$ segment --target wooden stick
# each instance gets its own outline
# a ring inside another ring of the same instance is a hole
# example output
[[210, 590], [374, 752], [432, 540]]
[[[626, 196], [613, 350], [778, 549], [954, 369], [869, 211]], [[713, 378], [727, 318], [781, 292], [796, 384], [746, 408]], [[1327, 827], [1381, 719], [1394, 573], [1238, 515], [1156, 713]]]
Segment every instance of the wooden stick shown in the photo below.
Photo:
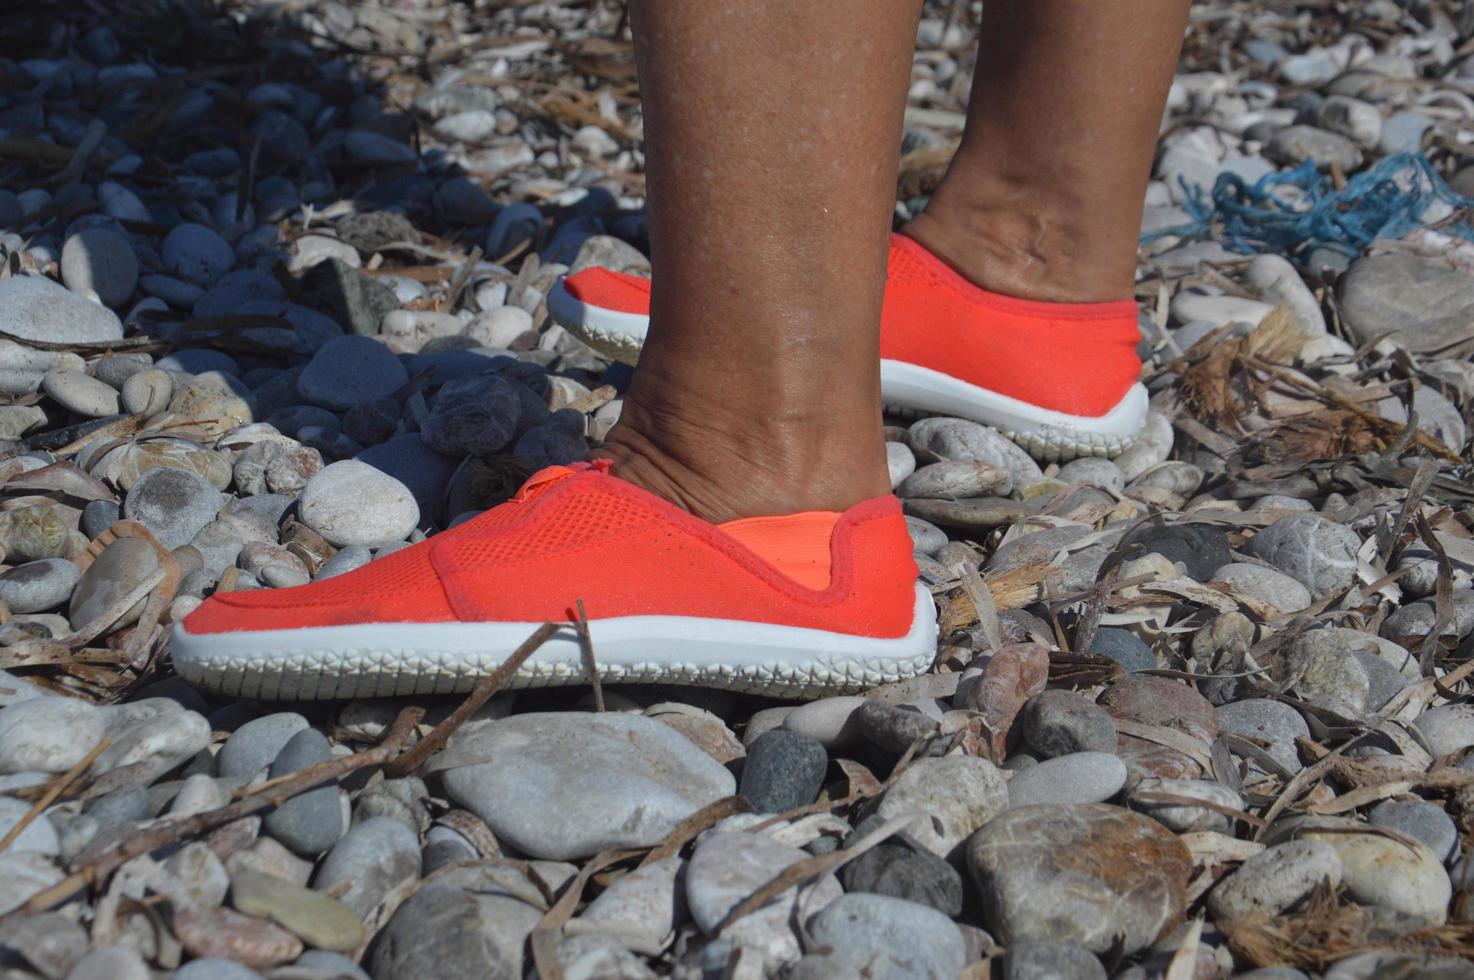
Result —
[[581, 652], [589, 673], [595, 709], [596, 713], [604, 713], [606, 709], [603, 696], [601, 680], [594, 652], [587, 618], [582, 599], [576, 600], [578, 619], [576, 625]]
[[414, 772], [436, 751], [443, 746], [453, 732], [460, 726], [511, 678], [517, 669], [557, 631], [558, 624], [546, 621], [525, 641], [490, 675], [481, 681], [461, 705], [412, 748], [385, 766], [385, 775], [390, 778], [401, 778]]
[[84, 773], [111, 743], [110, 739], [104, 738], [81, 760], [51, 785], [26, 814], [0, 840], [0, 851], [3, 851], [17, 839], [25, 829], [29, 825], [64, 792], [66, 788]]

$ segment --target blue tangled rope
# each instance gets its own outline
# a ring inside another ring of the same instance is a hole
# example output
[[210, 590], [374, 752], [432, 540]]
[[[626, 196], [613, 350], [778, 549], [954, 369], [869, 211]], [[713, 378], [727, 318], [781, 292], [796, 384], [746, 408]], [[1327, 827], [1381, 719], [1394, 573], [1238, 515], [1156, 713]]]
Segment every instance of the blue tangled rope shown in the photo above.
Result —
[[[1195, 219], [1192, 223], [1155, 232], [1142, 238], [1144, 242], [1166, 235], [1194, 238], [1206, 235], [1218, 224], [1227, 247], [1240, 253], [1275, 252], [1296, 256], [1318, 247], [1329, 247], [1357, 257], [1376, 239], [1393, 239], [1464, 209], [1474, 208], [1474, 200], [1452, 190], [1421, 153], [1407, 152], [1386, 157], [1373, 167], [1353, 177], [1338, 191], [1329, 177], [1318, 173], [1314, 160], [1308, 160], [1292, 169], [1268, 174], [1251, 184], [1232, 172], [1219, 174], [1210, 196], [1199, 186], [1179, 178], [1188, 197], [1182, 206]], [[1442, 232], [1474, 242], [1474, 228], [1466, 216], [1439, 226]]]

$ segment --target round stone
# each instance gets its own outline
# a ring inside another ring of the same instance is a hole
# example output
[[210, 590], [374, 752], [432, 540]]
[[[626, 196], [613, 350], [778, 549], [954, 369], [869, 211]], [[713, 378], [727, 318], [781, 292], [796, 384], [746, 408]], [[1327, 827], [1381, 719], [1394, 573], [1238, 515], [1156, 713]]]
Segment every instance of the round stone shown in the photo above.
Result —
[[0, 575], [0, 598], [12, 613], [22, 614], [45, 611], [61, 605], [68, 600], [81, 575], [76, 565], [63, 558], [47, 558], [18, 565]]
[[1352, 820], [1329, 818], [1307, 818], [1286, 821], [1272, 829], [1269, 842], [1276, 842], [1274, 831], [1293, 836], [1298, 840], [1322, 841], [1332, 846], [1340, 857], [1344, 869], [1342, 880], [1349, 898], [1360, 904], [1388, 909], [1432, 923], [1444, 923], [1452, 893], [1451, 878], [1432, 850], [1420, 842], [1407, 842], [1380, 835], [1356, 831], [1364, 825]]
[[843, 748], [856, 743], [860, 738], [859, 726], [854, 716], [867, 699], [856, 696], [834, 696], [802, 704], [794, 708], [785, 715], [782, 721], [782, 728], [806, 735], [830, 750]]
[[1354, 583], [1361, 539], [1350, 527], [1314, 515], [1296, 514], [1281, 519], [1262, 529], [1246, 546], [1246, 550], [1294, 578], [1310, 589], [1316, 598], [1323, 598]]
[[945, 532], [929, 522], [913, 516], [907, 515], [905, 519], [908, 531], [912, 539], [914, 550], [929, 556], [935, 556], [948, 542], [948, 538]]
[[174, 549], [186, 544], [219, 513], [223, 500], [220, 491], [203, 477], [193, 472], [170, 468], [160, 468], [148, 472], [128, 491], [123, 508], [124, 517], [141, 522], [165, 548]]
[[1459, 839], [1457, 827], [1443, 808], [1425, 800], [1385, 800], [1372, 809], [1367, 818], [1370, 824], [1402, 832], [1427, 845], [1440, 860], [1446, 862], [1455, 855]]
[[1122, 540], [1121, 549], [1129, 555], [1132, 548], [1139, 547], [1142, 554], [1155, 553], [1163, 555], [1170, 561], [1183, 564], [1189, 577], [1200, 582], [1207, 582], [1215, 570], [1231, 561], [1227, 534], [1223, 529], [1214, 525], [1199, 523], [1183, 523], [1163, 526], [1145, 525]]
[[160, 250], [164, 264], [169, 271], [190, 282], [200, 286], [211, 285], [231, 270], [235, 263], [235, 253], [229, 243], [212, 229], [197, 223], [185, 222], [175, 226], [165, 237]]
[[456, 460], [431, 450], [418, 433], [407, 433], [366, 449], [355, 456], [358, 461], [366, 463], [400, 481], [411, 491], [419, 508], [422, 527], [439, 520], [446, 487], [455, 469]]
[[944, 460], [920, 468], [902, 481], [897, 488], [898, 495], [905, 497], [956, 499], [983, 496], [1005, 496], [1012, 490], [1013, 472], [988, 463], [972, 460]]
[[1097, 703], [1115, 718], [1176, 729], [1211, 744], [1219, 732], [1220, 724], [1217, 710], [1200, 694], [1182, 682], [1167, 678], [1144, 676], [1126, 678], [1112, 685], [1101, 696]]
[[[78, 628], [88, 625], [137, 588], [158, 569], [159, 561], [154, 548], [142, 538], [122, 538], [109, 543], [102, 553], [82, 575], [72, 593], [68, 609], [68, 620]], [[137, 618], [139, 611], [128, 611], [123, 617], [123, 623]]]
[[68, 697], [39, 697], [11, 705], [0, 711], [0, 773], [38, 772], [49, 773], [65, 772], [84, 758], [105, 735], [107, 719], [94, 705]]
[[361, 545], [375, 547], [403, 540], [418, 524], [420, 513], [413, 494], [404, 484], [370, 465], [354, 460], [343, 460], [326, 466], [311, 477], [301, 492], [299, 518], [311, 529], [335, 546]]
[[1109, 753], [1115, 749], [1117, 734], [1115, 724], [1107, 711], [1083, 695], [1072, 691], [1056, 689], [1043, 691], [1029, 699], [1024, 705], [1019, 718], [1025, 745], [1038, 757], [1047, 758], [1081, 752]]
[[1106, 980], [1107, 972], [1097, 957], [1089, 951], [1071, 944], [1042, 942], [1024, 942], [1010, 944], [1003, 961], [1003, 980]]
[[738, 792], [753, 805], [754, 811], [760, 813], [779, 813], [812, 803], [822, 787], [828, 764], [828, 756], [823, 746], [815, 740], [797, 732], [777, 728], [767, 732], [750, 743], [743, 766]]
[[[1226, 704], [1218, 708], [1218, 717], [1224, 732], [1245, 736], [1267, 743], [1268, 754], [1291, 774], [1297, 772], [1302, 768], [1296, 743], [1297, 738], [1310, 738], [1310, 733], [1306, 721], [1295, 708], [1275, 700], [1255, 698]], [[1263, 770], [1251, 761], [1251, 770], [1258, 773]]]
[[460, 378], [446, 383], [436, 396], [430, 413], [421, 423], [421, 434], [426, 444], [437, 452], [453, 456], [493, 454], [504, 448], [515, 434], [522, 411], [522, 399], [515, 385], [500, 376]]
[[368, 337], [350, 335], [331, 339], [323, 344], [297, 378], [297, 392], [309, 403], [338, 411], [345, 410], [362, 403], [385, 398], [408, 383], [408, 374], [402, 362], [383, 343]]
[[123, 326], [117, 315], [105, 307], [72, 293], [63, 286], [43, 276], [13, 276], [0, 281], [0, 330], [21, 339], [65, 343], [84, 343], [117, 341], [123, 338]]
[[815, 943], [830, 948], [829, 959], [834, 964], [856, 971], [859, 975], [893, 978], [900, 980], [952, 980], [959, 975], [966, 961], [965, 943], [956, 925], [945, 915], [928, 906], [888, 896], [869, 894], [844, 894], [808, 921], [807, 932]]
[[898, 442], [888, 441], [886, 445], [887, 457], [887, 467], [892, 489], [896, 487], [916, 470], [915, 456], [907, 446]]
[[1282, 613], [1298, 612], [1309, 607], [1314, 598], [1310, 590], [1295, 578], [1278, 570], [1254, 564], [1234, 562], [1220, 567], [1209, 576], [1209, 581], [1227, 584], [1237, 592], [1266, 603]]
[[139, 273], [139, 263], [131, 245], [125, 237], [107, 228], [93, 227], [68, 237], [63, 247], [60, 264], [61, 277], [68, 289], [80, 293], [93, 292], [106, 306], [114, 308], [121, 306], [131, 297], [137, 285]]
[[1415, 719], [1414, 723], [1426, 740], [1434, 756], [1439, 757], [1458, 752], [1474, 744], [1474, 703], [1455, 703], [1442, 705], [1425, 710]]
[[525, 940], [541, 919], [544, 911], [498, 890], [486, 889], [475, 890], [454, 886], [443, 879], [435, 886], [420, 889], [401, 905], [375, 940], [369, 962], [370, 973], [377, 980], [423, 980], [430, 977], [482, 977], [513, 978], [523, 976]]
[[1042, 804], [1076, 804], [1104, 802], [1116, 796], [1124, 786], [1128, 777], [1127, 765], [1113, 754], [1096, 751], [1087, 751], [1068, 754], [1045, 760], [1015, 773], [1008, 782], [1009, 808]]
[[1208, 906], [1215, 919], [1224, 922], [1256, 915], [1274, 916], [1289, 909], [1307, 897], [1316, 886], [1324, 882], [1333, 887], [1341, 883], [1343, 872], [1342, 862], [1336, 848], [1317, 840], [1296, 840], [1277, 845], [1249, 858], [1232, 874], [1218, 884], [1208, 896]]
[[[6, 853], [33, 852], [38, 855], [50, 856], [58, 853], [60, 843], [54, 825], [47, 819], [32, 820], [8, 846]], [[22, 819], [26, 817], [32, 807], [29, 803], [12, 797], [0, 796], [0, 837], [8, 835]], [[9, 904], [6, 897], [0, 895], [0, 905]], [[7, 889], [11, 880], [7, 877]], [[8, 707], [6, 711], [14, 710]]]
[[171, 376], [166, 371], [150, 369], [133, 374], [124, 381], [121, 393], [122, 406], [127, 413], [153, 417], [168, 408], [173, 396], [173, 384]]
[[1150, 816], [1178, 833], [1209, 831], [1232, 834], [1234, 817], [1207, 806], [1198, 806], [1183, 802], [1167, 802], [1152, 798], [1154, 794], [1196, 800], [1230, 809], [1242, 809], [1244, 801], [1236, 792], [1224, 785], [1206, 780], [1165, 779], [1157, 777], [1144, 777], [1134, 785], [1130, 794], [1130, 807]]
[[[791, 865], [810, 859], [809, 853], [759, 833], [718, 830], [700, 839], [686, 869], [686, 896], [692, 917], [704, 934], [715, 937], [717, 927], [736, 905]], [[842, 894], [839, 883], [829, 874], [800, 887], [790, 887], [757, 910], [729, 925], [719, 936], [739, 945], [757, 947], [770, 962], [781, 963], [797, 959], [801, 951], [793, 923], [802, 912], [818, 912]]]
[[1104, 657], [1116, 662], [1129, 673], [1157, 669], [1156, 653], [1134, 633], [1129, 630], [1111, 627], [1104, 627], [1097, 630], [1091, 641], [1089, 651], [1092, 655]]
[[221, 777], [249, 778], [268, 766], [292, 737], [309, 726], [303, 715], [290, 712], [281, 712], [254, 719], [240, 726], [222, 745], [216, 758], [217, 771]]
[[1066, 484], [1078, 484], [1095, 487], [1112, 492], [1120, 492], [1125, 486], [1125, 476], [1119, 467], [1112, 461], [1095, 457], [1083, 457], [1064, 463], [1059, 470], [1055, 478]]
[[1368, 344], [1393, 333], [1413, 351], [1434, 353], [1469, 339], [1474, 318], [1474, 279], [1446, 262], [1409, 253], [1391, 252], [1364, 257], [1353, 263], [1337, 282], [1340, 310], [1356, 344]]
[[1008, 944], [1033, 941], [1070, 943], [1100, 954], [1118, 943], [1127, 955], [1145, 948], [1182, 915], [1193, 859], [1184, 844], [1152, 819], [1114, 806], [1091, 804], [1072, 806], [1041, 805], [1011, 809], [984, 826], [967, 844], [968, 869], [983, 898], [984, 926]]
[[[266, 815], [263, 825], [264, 830], [296, 853], [305, 856], [315, 856], [331, 848], [344, 834], [344, 815], [338, 788], [334, 782], [307, 791], [284, 802]], [[304, 729], [293, 735], [282, 748], [271, 765], [268, 775], [274, 779], [332, 759], [332, 752], [325, 736], [313, 729]]]
[[100, 418], [118, 414], [119, 404], [118, 392], [108, 385], [79, 371], [55, 369], [45, 375], [42, 382], [43, 391], [66, 410], [92, 418]]
[[671, 727], [637, 714], [533, 713], [509, 717], [459, 740], [437, 765], [449, 766], [443, 777], [448, 796], [485, 820], [498, 837], [529, 856], [557, 860], [584, 857], [607, 848], [648, 846], [657, 842], [692, 812], [735, 791], [732, 773]]
[[945, 459], [986, 463], [1010, 475], [1014, 486], [1023, 487], [1042, 478], [1042, 472], [1031, 456], [993, 428], [963, 419], [938, 417], [923, 419], [913, 424], [908, 431], [913, 444]]
[[[416, 879], [420, 872], [420, 849], [416, 832], [397, 820], [380, 816], [358, 822], [324, 857], [313, 882], [314, 889], [335, 891], [342, 903], [362, 918], [366, 918], [389, 892]], [[336, 887], [346, 883], [346, 890]]]
[[918, 848], [944, 858], [951, 856], [968, 836], [1007, 807], [1008, 793], [1003, 776], [991, 762], [975, 756], [953, 755], [915, 759], [881, 798], [875, 812], [886, 821], [909, 814], [917, 817], [901, 835]]
[[880, 894], [928, 905], [948, 916], [960, 915], [963, 905], [963, 883], [960, 875], [947, 861], [926, 851], [919, 851], [898, 843], [884, 842], [873, 847], [845, 865], [838, 874], [846, 891]]

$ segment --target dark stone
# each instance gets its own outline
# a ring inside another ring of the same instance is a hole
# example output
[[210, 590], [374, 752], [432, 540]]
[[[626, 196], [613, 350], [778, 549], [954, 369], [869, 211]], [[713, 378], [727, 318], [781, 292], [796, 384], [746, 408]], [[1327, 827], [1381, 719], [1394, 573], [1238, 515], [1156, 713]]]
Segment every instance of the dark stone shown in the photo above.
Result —
[[128, 824], [148, 818], [151, 814], [150, 800], [147, 788], [139, 786], [109, 793], [95, 799], [86, 809], [86, 813], [97, 821], [99, 828]]
[[886, 842], [878, 845], [847, 864], [841, 870], [839, 876], [846, 892], [869, 892], [908, 900], [931, 906], [949, 917], [955, 917], [961, 913], [963, 902], [963, 886], [960, 874], [945, 860], [928, 852], [917, 851], [903, 845]]
[[393, 289], [336, 257], [331, 257], [314, 265], [302, 275], [301, 285], [309, 305], [335, 320], [352, 333], [367, 336], [379, 335], [383, 317], [400, 306]]
[[396, 242], [408, 242], [417, 243], [421, 240], [420, 234], [411, 221], [403, 215], [393, 211], [356, 211], [339, 220], [336, 227], [339, 238], [361, 252], [370, 253], [382, 250]]
[[[306, 856], [315, 856], [327, 850], [341, 838], [345, 829], [337, 784], [333, 782], [308, 791], [285, 802], [267, 815], [264, 821], [264, 830], [296, 853]], [[331, 759], [332, 755], [328, 741], [320, 732], [309, 728], [299, 732], [288, 741], [271, 765], [269, 775], [274, 779]]]
[[82, 513], [80, 524], [82, 531], [90, 539], [94, 539], [109, 528], [121, 518], [121, 509], [118, 503], [107, 500], [95, 500], [88, 503]]
[[853, 722], [865, 740], [883, 750], [898, 755], [906, 751], [913, 743], [934, 736], [938, 729], [938, 722], [915, 709], [888, 704], [877, 700], [870, 700], [861, 705], [854, 713]]
[[1192, 579], [1201, 582], [1208, 581], [1215, 570], [1232, 561], [1227, 534], [1224, 530], [1213, 525], [1198, 523], [1187, 523], [1162, 526], [1143, 526], [1123, 540], [1121, 548], [1129, 556], [1131, 546], [1140, 545], [1143, 554], [1155, 552], [1174, 562], [1181, 562]]
[[421, 423], [421, 437], [431, 449], [450, 456], [489, 455], [502, 449], [513, 438], [522, 414], [521, 398], [516, 385], [501, 377], [465, 377], [445, 384], [437, 394], [431, 412]]
[[828, 764], [828, 753], [818, 741], [802, 734], [784, 729], [774, 729], [758, 737], [748, 748], [739, 786], [739, 794], [748, 800], [758, 813], [777, 813], [812, 803], [821, 789]]
[[1117, 733], [1114, 721], [1106, 710], [1082, 694], [1065, 690], [1047, 690], [1029, 698], [1019, 715], [1024, 743], [1042, 760], [1079, 752], [1112, 752], [1116, 749]]
[[1003, 980], [1106, 980], [1107, 972], [1097, 957], [1088, 950], [1071, 944], [1046, 942], [1032, 943], [1013, 943], [1008, 949], [1003, 962]]
[[1106, 627], [1097, 631], [1090, 644], [1089, 653], [1107, 658], [1117, 663], [1129, 673], [1154, 669], [1158, 666], [1155, 655], [1151, 648], [1134, 633], [1126, 629]]

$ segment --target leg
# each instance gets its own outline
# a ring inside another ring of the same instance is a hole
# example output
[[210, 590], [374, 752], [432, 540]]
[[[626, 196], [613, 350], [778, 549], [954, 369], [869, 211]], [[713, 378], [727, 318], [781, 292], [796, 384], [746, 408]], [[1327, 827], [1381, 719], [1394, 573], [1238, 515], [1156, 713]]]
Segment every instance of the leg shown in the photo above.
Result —
[[1186, 24], [1188, 0], [1152, 0], [1129, 8], [1093, 0], [1000, 0], [985, 4], [980, 50], [965, 135], [945, 180], [924, 212], [906, 231], [974, 283], [998, 293], [1046, 301], [1090, 302], [1130, 298], [1142, 207], [1162, 112]]
[[837, 510], [888, 491], [880, 418], [878, 331], [903, 105], [918, 10], [917, 0], [859, 0], [839, 7], [819, 0], [772, 4], [735, 0], [717, 6], [670, 0], [637, 0], [631, 14], [644, 104], [652, 255], [659, 270], [653, 289], [649, 335], [620, 420], [600, 454], [613, 460], [616, 474], [713, 521], [807, 510]]

